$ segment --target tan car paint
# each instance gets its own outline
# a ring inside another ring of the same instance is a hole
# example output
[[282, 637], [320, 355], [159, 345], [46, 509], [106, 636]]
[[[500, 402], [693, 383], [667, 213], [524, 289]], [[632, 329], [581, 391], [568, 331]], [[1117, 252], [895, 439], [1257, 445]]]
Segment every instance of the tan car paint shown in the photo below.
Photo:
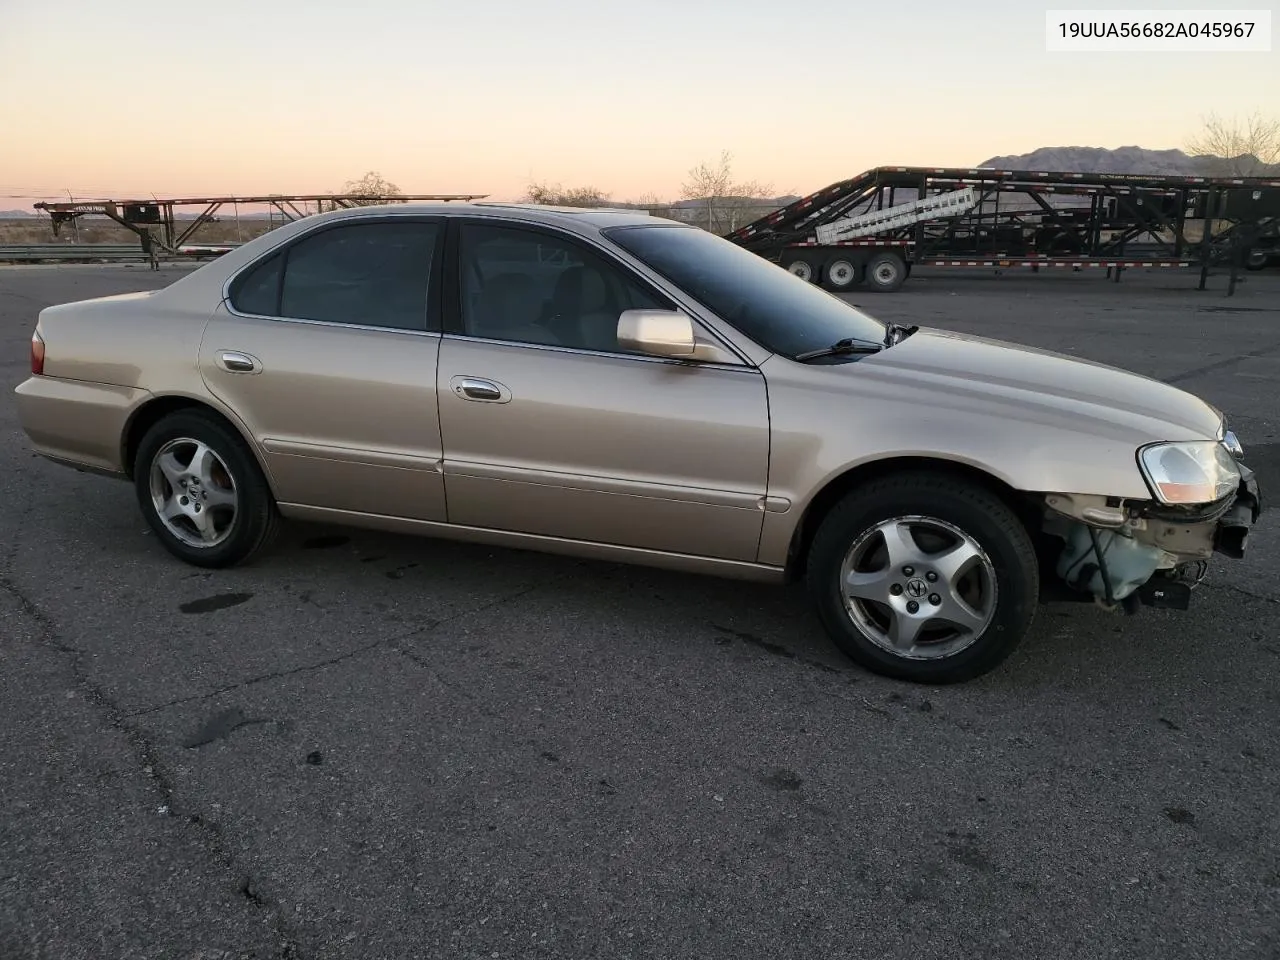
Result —
[[[756, 559], [769, 466], [769, 410], [764, 378], [748, 367], [692, 364], [445, 337], [441, 353], [439, 388], [450, 520], [459, 523], [742, 561]], [[455, 377], [488, 379], [507, 393], [499, 402], [471, 399], [450, 384]]]
[[[658, 278], [652, 280], [693, 316], [700, 336], [717, 339], [743, 357], [718, 365], [492, 344], [484, 341], [234, 317], [221, 305], [227, 277], [263, 252], [316, 224], [357, 214], [344, 212], [305, 219], [267, 234], [157, 292], [48, 308], [39, 319], [48, 344], [45, 374], [18, 387], [18, 415], [38, 453], [122, 473], [122, 435], [130, 416], [153, 397], [195, 398], [226, 414], [251, 440], [286, 514], [745, 577], [776, 577], [803, 510], [823, 486], [854, 466], [892, 456], [922, 456], [971, 464], [1021, 491], [1150, 497], [1134, 460], [1138, 445], [1159, 440], [1216, 439], [1221, 420], [1213, 407], [1182, 391], [1136, 375], [1016, 346], [924, 330], [881, 353], [849, 363], [807, 365], [772, 356]], [[446, 213], [530, 218], [602, 247], [596, 228], [603, 224], [652, 222], [646, 216], [519, 211], [501, 207], [444, 205]], [[509, 393], [504, 403], [466, 401], [454, 394], [455, 376], [494, 380]], [[216, 367], [216, 354], [224, 350], [251, 354], [263, 372], [230, 374]], [[392, 208], [396, 214], [440, 213], [434, 206]]]
[[[1138, 446], [1156, 440], [1215, 439], [1221, 416], [1205, 402], [1163, 383], [1042, 351], [1004, 347], [989, 341], [924, 329], [888, 350], [849, 364], [810, 367], [776, 356], [761, 366], [769, 384], [773, 451], [769, 493], [803, 508], [818, 491], [849, 469], [877, 460], [905, 457], [929, 457], [976, 467], [1019, 491], [1106, 495], [1143, 500], [1151, 497], [1135, 458]], [[768, 564], [784, 563], [797, 517], [791, 512], [766, 516], [759, 561]]]
[[16, 389], [16, 403], [19, 419], [34, 450], [51, 459], [64, 463], [106, 473], [119, 474], [121, 470], [121, 438], [131, 413], [151, 396], [145, 391], [125, 386], [44, 377], [25, 380]]
[[[276, 497], [284, 502], [369, 513], [389, 513], [418, 520], [445, 520], [445, 492], [440, 467], [442, 452], [434, 382], [440, 337], [430, 334], [236, 316], [220, 305], [207, 324], [199, 352], [199, 371], [206, 389], [237, 412], [258, 444], [273, 477]], [[231, 372], [219, 364], [220, 353], [245, 353], [261, 365], [256, 373]]]

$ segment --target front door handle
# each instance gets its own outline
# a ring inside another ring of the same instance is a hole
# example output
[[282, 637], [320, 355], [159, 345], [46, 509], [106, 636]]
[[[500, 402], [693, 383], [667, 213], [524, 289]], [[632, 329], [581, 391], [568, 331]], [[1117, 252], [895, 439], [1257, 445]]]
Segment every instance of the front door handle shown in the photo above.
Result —
[[483, 402], [506, 403], [511, 399], [510, 391], [501, 384], [491, 380], [468, 376], [454, 376], [450, 382], [453, 392], [464, 399]]
[[261, 363], [256, 358], [249, 354], [237, 351], [220, 351], [217, 356], [217, 363], [224, 370], [234, 373], [259, 373], [262, 369]]

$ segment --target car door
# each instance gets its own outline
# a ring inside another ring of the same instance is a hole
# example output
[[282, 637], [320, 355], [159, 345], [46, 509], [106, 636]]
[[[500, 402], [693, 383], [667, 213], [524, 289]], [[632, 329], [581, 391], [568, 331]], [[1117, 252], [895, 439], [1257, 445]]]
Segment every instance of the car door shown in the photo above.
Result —
[[460, 220], [451, 239], [446, 324], [441, 344], [438, 386], [449, 522], [456, 524], [738, 561], [753, 561], [757, 556], [768, 470], [768, 408], [764, 379], [756, 369], [742, 362], [687, 362], [640, 355], [620, 349], [616, 335], [619, 312], [631, 308], [674, 308], [664, 295], [622, 262], [591, 243], [542, 227], [479, 218]]
[[206, 328], [198, 361], [208, 389], [239, 415], [261, 447], [281, 503], [436, 521], [445, 521], [439, 419], [434, 385], [439, 348], [439, 264], [444, 247], [441, 219], [389, 216], [338, 221], [301, 236], [236, 276], [226, 300]]

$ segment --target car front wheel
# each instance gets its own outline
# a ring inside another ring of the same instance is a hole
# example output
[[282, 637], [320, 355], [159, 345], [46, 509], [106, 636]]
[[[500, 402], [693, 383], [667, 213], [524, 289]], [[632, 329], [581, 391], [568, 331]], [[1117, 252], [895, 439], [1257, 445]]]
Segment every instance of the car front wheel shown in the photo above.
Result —
[[877, 479], [850, 492], [822, 521], [810, 550], [807, 577], [822, 622], [835, 643], [854, 661], [877, 674], [920, 683], [956, 683], [987, 673], [1004, 661], [1028, 633], [1038, 599], [1038, 572], [1035, 550], [1020, 519], [998, 498], [980, 486], [950, 476], [921, 473]]
[[169, 552], [189, 563], [200, 567], [221, 568], [245, 562], [267, 545], [276, 531], [279, 519], [269, 487], [251, 452], [237, 433], [216, 418], [198, 411], [181, 411], [163, 418], [144, 433], [136, 454], [133, 477], [138, 503], [149, 525]]

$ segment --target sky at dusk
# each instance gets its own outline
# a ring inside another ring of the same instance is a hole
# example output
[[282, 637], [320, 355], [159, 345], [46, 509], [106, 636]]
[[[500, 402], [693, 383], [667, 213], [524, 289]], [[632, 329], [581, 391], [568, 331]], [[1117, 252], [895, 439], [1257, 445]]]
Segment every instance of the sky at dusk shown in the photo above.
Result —
[[[374, 169], [409, 193], [462, 192], [513, 200], [532, 180], [600, 188], [616, 200], [677, 197], [690, 167], [731, 150], [735, 176], [772, 184], [775, 193], [805, 193], [875, 165], [966, 165], [1047, 145], [1181, 147], [1207, 114], [1280, 113], [1280, 43], [1269, 53], [1046, 53], [1043, 4], [994, 0], [877, 4], [830, 0], [796, 3], [755, 0], [458, 0], [217, 0], [207, 3], [149, 0], [0, 0], [0, 207], [27, 207], [34, 198], [329, 192]], [[1204, 1], [1148, 6], [1214, 8]], [[1094, 1], [1086, 8], [1126, 8]]]

